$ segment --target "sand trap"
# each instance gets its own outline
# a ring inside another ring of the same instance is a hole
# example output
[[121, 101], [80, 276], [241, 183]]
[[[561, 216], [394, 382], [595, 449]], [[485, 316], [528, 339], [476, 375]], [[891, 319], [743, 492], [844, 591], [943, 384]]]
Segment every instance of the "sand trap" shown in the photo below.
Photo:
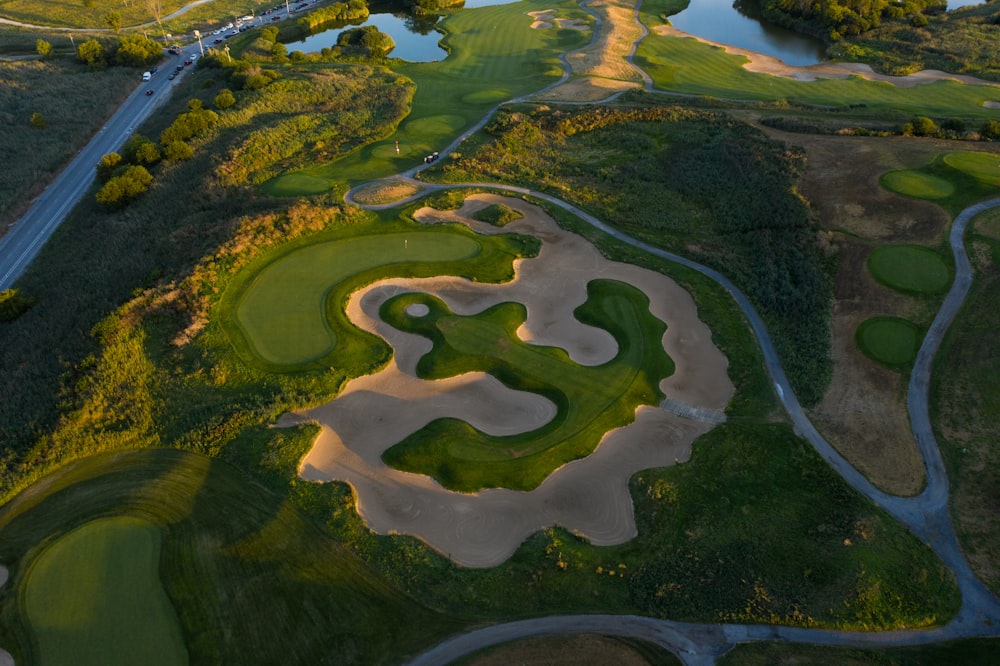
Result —
[[984, 101], [983, 104], [984, 107], [994, 109], [1000, 109], [1000, 102], [992, 101]]
[[583, 31], [589, 29], [588, 23], [580, 19], [573, 19], [555, 18], [556, 10], [552, 9], [545, 10], [527, 12], [534, 20], [530, 27], [533, 29], [548, 29], [556, 26], [563, 28]]
[[907, 88], [942, 80], [951, 80], [970, 85], [996, 86], [996, 83], [969, 76], [952, 74], [936, 70], [923, 70], [907, 76], [893, 76], [876, 73], [869, 65], [861, 63], [824, 63], [808, 66], [790, 66], [773, 57], [748, 50], [700, 38], [681, 31], [671, 26], [662, 25], [654, 28], [655, 34], [691, 38], [724, 49], [727, 53], [745, 56], [749, 61], [743, 65], [749, 71], [805, 81], [812, 81], [822, 78], [845, 79], [852, 77], [859, 77], [871, 80], [886, 82], [902, 88]]
[[[505, 561], [528, 535], [556, 523], [600, 545], [620, 544], [637, 534], [627, 480], [638, 470], [688, 460], [692, 440], [711, 429], [713, 419], [686, 418], [678, 414], [720, 413], [735, 391], [726, 373], [727, 360], [711, 341], [711, 332], [698, 318], [692, 296], [664, 276], [632, 265], [608, 261], [586, 239], [562, 230], [542, 210], [523, 201], [491, 195], [474, 195], [457, 211], [418, 210], [414, 217], [421, 222], [461, 221], [483, 234], [515, 232], [535, 235], [544, 241], [539, 256], [517, 262], [515, 280], [501, 285], [478, 284], [452, 277], [384, 280], [354, 293], [346, 311], [354, 323], [385, 338], [395, 349], [394, 359], [384, 371], [348, 382], [339, 397], [325, 405], [283, 416], [278, 425], [317, 421], [323, 429], [299, 467], [302, 478], [318, 481], [343, 480], [355, 487], [360, 515], [378, 533], [406, 533], [417, 537], [465, 566], [492, 566]], [[669, 325], [662, 342], [676, 365], [676, 372], [659, 384], [671, 403], [670, 409], [640, 407], [633, 424], [608, 433], [592, 456], [562, 466], [533, 492], [492, 489], [468, 495], [447, 490], [428, 477], [394, 470], [381, 463], [382, 452], [436, 417], [455, 416], [490, 434], [512, 434], [533, 430], [554, 418], [555, 406], [542, 396], [510, 390], [488, 374], [473, 373], [435, 382], [415, 377], [416, 362], [432, 346], [428, 339], [394, 329], [376, 317], [380, 304], [402, 291], [428, 292], [442, 299], [458, 314], [474, 314], [498, 302], [519, 301], [527, 307], [527, 319], [517, 334], [526, 341], [562, 347], [579, 364], [600, 364], [614, 357], [618, 347], [610, 333], [575, 321], [571, 312], [586, 300], [586, 282], [598, 278], [616, 279], [635, 285], [651, 297], [651, 312]], [[471, 213], [496, 202], [519, 210], [525, 216], [500, 229], [470, 219]], [[691, 405], [692, 410], [678, 410], [676, 405]]]
[[408, 306], [405, 310], [408, 315], [412, 317], [421, 317], [425, 316], [430, 312], [430, 308], [426, 304], [420, 303], [416, 303]]

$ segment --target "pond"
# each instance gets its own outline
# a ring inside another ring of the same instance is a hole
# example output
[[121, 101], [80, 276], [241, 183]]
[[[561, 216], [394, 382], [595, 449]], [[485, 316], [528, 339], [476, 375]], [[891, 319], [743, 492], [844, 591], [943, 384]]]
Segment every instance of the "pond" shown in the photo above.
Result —
[[[287, 43], [289, 51], [317, 52], [326, 47], [332, 47], [336, 45], [338, 35], [346, 29], [371, 25], [376, 27], [382, 32], [389, 35], [395, 43], [395, 48], [389, 53], [389, 57], [398, 58], [410, 62], [431, 62], [443, 60], [448, 53], [437, 44], [443, 35], [434, 29], [439, 16], [415, 16], [410, 14], [398, 3], [370, 3], [371, 13], [367, 20], [334, 27], [306, 38], [302, 41]], [[472, 8], [506, 4], [517, 0], [466, 0], [464, 8]]]
[[735, 8], [733, 0], [691, 0], [688, 8], [670, 17], [671, 25], [682, 31], [707, 40], [737, 47], [775, 57], [789, 65], [804, 66], [820, 63], [825, 59], [825, 45], [819, 40], [786, 29], [761, 22], [756, 18]]

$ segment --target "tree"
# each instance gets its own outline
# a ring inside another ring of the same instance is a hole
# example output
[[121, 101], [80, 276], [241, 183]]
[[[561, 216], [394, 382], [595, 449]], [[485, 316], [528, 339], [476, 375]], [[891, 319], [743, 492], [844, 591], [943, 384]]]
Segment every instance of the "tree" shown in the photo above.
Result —
[[159, 27], [165, 40], [166, 37], [166, 33], [161, 21], [162, 17], [162, 0], [145, 0], [145, 6], [150, 12]]
[[98, 179], [102, 182], [108, 182], [113, 176], [115, 171], [122, 163], [122, 156], [116, 152], [112, 152], [102, 156], [96, 167]]
[[121, 175], [113, 177], [96, 193], [96, 201], [111, 210], [120, 208], [146, 191], [153, 178], [143, 166], [129, 166]]
[[31, 126], [36, 129], [45, 129], [46, 125], [46, 121], [43, 115], [38, 112], [34, 112], [31, 116], [29, 121]]
[[1000, 140], [1000, 121], [994, 120], [987, 120], [980, 129], [980, 134], [982, 138], [994, 141]]
[[77, 59], [87, 64], [89, 69], [94, 70], [98, 70], [106, 68], [107, 64], [106, 53], [104, 47], [98, 40], [91, 38], [82, 43], [77, 49]]
[[161, 159], [161, 154], [155, 143], [151, 141], [146, 141], [139, 146], [135, 154], [135, 159], [136, 163], [153, 165]]
[[159, 43], [140, 34], [121, 36], [115, 58], [116, 63], [120, 65], [138, 67], [157, 62], [162, 54], [162, 48]]
[[36, 43], [36, 50], [42, 58], [46, 58], [51, 55], [52, 49], [52, 44], [44, 39], [38, 39]]
[[23, 295], [16, 289], [8, 289], [0, 292], [0, 321], [12, 321], [18, 317], [26, 311], [35, 303], [35, 299]]
[[114, 31], [116, 35], [119, 34], [122, 26], [122, 19], [121, 14], [117, 11], [114, 10], [110, 11], [102, 17], [104, 24]]
[[236, 100], [231, 90], [227, 89], [222, 89], [216, 96], [213, 101], [213, 105], [218, 109], [225, 109], [234, 106]]
[[933, 120], [927, 117], [921, 116], [917, 116], [912, 120], [913, 130], [913, 134], [917, 136], [933, 136], [937, 134], [939, 130], [937, 126]]

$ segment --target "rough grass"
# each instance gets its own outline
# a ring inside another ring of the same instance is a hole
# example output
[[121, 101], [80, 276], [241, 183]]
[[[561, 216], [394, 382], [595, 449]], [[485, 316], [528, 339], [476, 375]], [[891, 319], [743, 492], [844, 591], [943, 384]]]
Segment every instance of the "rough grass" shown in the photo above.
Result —
[[945, 292], [951, 281], [951, 272], [948, 266], [935, 251], [923, 246], [896, 244], [878, 247], [870, 254], [867, 264], [869, 270], [875, 279], [889, 287], [900, 291], [919, 294], [939, 294]]
[[[8, 156], [5, 167], [0, 170], [0, 235], [42, 190], [72, 156], [87, 142], [94, 132], [136, 86], [138, 78], [134, 70], [115, 67], [102, 72], [88, 72], [84, 66], [62, 59], [12, 62], [0, 61], [0, 148], [0, 154]], [[41, 113], [47, 123], [44, 129], [33, 128], [29, 122], [34, 112]]]
[[1000, 328], [1000, 310], [996, 307], [1000, 294], [1000, 245], [994, 237], [979, 234], [979, 222], [997, 219], [995, 212], [988, 216], [977, 217], [972, 233], [967, 234], [967, 245], [974, 250], [978, 244], [988, 248], [983, 254], [972, 252], [975, 279], [966, 301], [946, 335], [935, 361], [931, 390], [932, 423], [936, 425], [936, 435], [946, 461], [952, 488], [950, 506], [960, 541], [974, 571], [994, 593], [1000, 593], [1000, 517], [996, 510], [1000, 488], [1000, 454], [996, 445], [1000, 437], [1000, 358], [996, 333]]
[[[160, 38], [161, 32], [148, 2], [121, 3], [114, 0], [89, 0], [85, 2], [52, 2], [44, 0], [8, 0], [2, 4], [2, 13], [5, 18], [37, 25], [73, 28], [101, 29], [111, 33], [104, 20], [109, 11], [116, 11], [121, 15], [123, 28], [145, 26], [151, 37]], [[224, 25], [235, 17], [250, 14], [252, 10], [261, 10], [260, 4], [251, 0], [214, 0], [206, 5], [196, 6], [174, 19], [167, 20], [166, 16], [191, 3], [184, 0], [161, 0], [160, 18], [167, 33], [180, 34], [190, 31], [192, 27], [199, 28], [203, 31]]]
[[25, 613], [38, 642], [38, 664], [70, 664], [101, 666], [116, 663], [139, 663], [155, 665], [187, 664], [188, 657], [178, 620], [159, 578], [161, 550], [161, 531], [153, 523], [137, 518], [121, 516], [94, 520], [55, 540], [35, 559], [23, 584]]
[[873, 317], [862, 322], [857, 328], [856, 339], [858, 346], [865, 354], [874, 360], [892, 369], [908, 370], [916, 356], [922, 336], [918, 327], [906, 320], [894, 317]]
[[[523, 343], [515, 333], [527, 317], [524, 305], [504, 303], [470, 317], [455, 316], [440, 299], [421, 294], [405, 294], [385, 302], [381, 314], [387, 322], [405, 331], [423, 334], [434, 342], [433, 350], [421, 358], [417, 368], [419, 376], [436, 380], [472, 371], [487, 371], [513, 389], [539, 393], [554, 401], [559, 411], [549, 424], [529, 433], [503, 437], [489, 436], [456, 419], [438, 419], [385, 452], [382, 458], [393, 467], [434, 477], [445, 487], [466, 492], [495, 487], [528, 490], [536, 488], [553, 471], [567, 462], [590, 455], [607, 432], [632, 422], [637, 406], [657, 404], [663, 397], [658, 382], [673, 372], [674, 366], [660, 343], [666, 326], [648, 312], [648, 298], [629, 285], [614, 281], [596, 280], [588, 283], [588, 301], [575, 312], [580, 321], [612, 332], [620, 351], [613, 360], [599, 366], [581, 366], [571, 361], [563, 349]], [[407, 307], [417, 302], [429, 306], [430, 314], [417, 318], [407, 316]]]
[[942, 178], [916, 170], [894, 170], [884, 174], [881, 179], [882, 185], [891, 191], [914, 198], [935, 200], [944, 198], [954, 193], [955, 187], [952, 183]]
[[973, 638], [919, 646], [887, 648], [869, 648], [826, 646], [786, 643], [755, 643], [738, 645], [717, 660], [718, 666], [804, 666], [833, 663], [843, 666], [895, 666], [903, 663], [909, 666], [967, 666], [971, 664], [988, 664], [993, 662], [1000, 647], [1000, 640], [993, 638]]
[[[393, 136], [365, 147], [342, 159], [278, 177], [264, 186], [267, 193], [298, 194], [297, 182], [308, 187], [301, 194], [313, 193], [322, 181], [353, 185], [399, 173], [420, 163], [423, 156], [442, 149], [464, 130], [480, 120], [498, 101], [521, 96], [539, 89], [555, 80], [561, 72], [557, 56], [560, 52], [585, 44], [588, 34], [572, 30], [556, 31], [532, 30], [528, 11], [555, 7], [570, 11], [575, 5], [564, 0], [555, 3], [538, 0], [459, 11], [449, 15], [439, 26], [446, 34], [442, 41], [450, 55], [440, 63], [394, 63], [393, 70], [414, 80], [417, 86], [410, 115]], [[400, 150], [398, 156], [394, 148], [397, 140]]]

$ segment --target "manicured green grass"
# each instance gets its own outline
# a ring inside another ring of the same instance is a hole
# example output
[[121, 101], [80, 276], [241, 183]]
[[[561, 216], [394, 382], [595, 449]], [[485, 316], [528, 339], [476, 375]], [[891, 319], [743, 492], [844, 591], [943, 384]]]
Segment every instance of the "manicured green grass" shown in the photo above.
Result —
[[916, 325], [904, 319], [893, 317], [873, 317], [862, 322], [858, 327], [855, 334], [856, 342], [863, 353], [876, 361], [894, 369], [908, 370], [916, 356], [922, 336], [921, 332]]
[[872, 275], [881, 283], [900, 291], [925, 294], [942, 294], [949, 286], [951, 279], [950, 269], [935, 251], [922, 246], [897, 244], [881, 246], [873, 251], [868, 258], [867, 266]]
[[24, 602], [28, 621], [38, 640], [40, 664], [78, 664], [82, 666], [133, 663], [157, 665], [187, 664], [188, 660], [178, 619], [159, 580], [161, 532], [153, 523], [132, 516], [96, 519], [59, 538], [45, 549], [32, 565], [25, 583]]
[[245, 361], [276, 372], [291, 372], [357, 364], [363, 356], [376, 365], [384, 356], [385, 342], [355, 327], [347, 318], [344, 309], [349, 294], [364, 285], [387, 277], [427, 277], [441, 275], [458, 275], [489, 282], [505, 281], [513, 277], [512, 259], [534, 253], [538, 241], [515, 235], [478, 236], [463, 226], [427, 226], [394, 222], [386, 215], [386, 223], [377, 227], [347, 229], [325, 237], [288, 244], [242, 270], [226, 290], [218, 314], [234, 347]]
[[[547, 31], [530, 29], [532, 20], [525, 12], [558, 7], [564, 16], [583, 18], [587, 16], [571, 2], [560, 0], [554, 3], [540, 0], [524, 0], [514, 3], [453, 12], [440, 24], [447, 34], [442, 41], [451, 53], [444, 61], [433, 63], [401, 63], [393, 65], [393, 70], [416, 81], [417, 87], [410, 114], [393, 136], [365, 147], [337, 161], [281, 176], [267, 183], [264, 189], [270, 194], [294, 195], [316, 193], [314, 187], [324, 180], [354, 185], [400, 172], [419, 164], [423, 156], [442, 149], [464, 130], [480, 120], [498, 102], [530, 93], [554, 81], [562, 73], [557, 54], [584, 45], [590, 34], [584, 31]], [[301, 181], [302, 175], [318, 179]], [[301, 183], [307, 189], [297, 190]], [[400, 150], [396, 153], [396, 140]]]
[[[725, 53], [722, 49], [699, 42], [692, 38], [661, 36], [652, 32], [639, 44], [634, 61], [653, 78], [655, 86], [661, 90], [741, 100], [786, 100], [796, 103], [839, 107], [849, 104], [862, 104], [872, 109], [893, 109], [913, 114], [939, 116], [959, 115], [980, 118], [991, 117], [995, 112], [982, 106], [984, 100], [1000, 101], [1000, 89], [986, 86], [972, 86], [946, 81], [904, 88], [854, 77], [847, 79], [825, 79], [809, 82], [749, 72], [741, 66], [745, 57]], [[662, 24], [662, 19], [644, 13], [643, 20], [649, 27]]]
[[[245, 664], [262, 663], [325, 663], [335, 654], [339, 663], [396, 663], [460, 628], [464, 623], [432, 611], [388, 586], [380, 577], [291, 506], [287, 496], [297, 457], [306, 449], [315, 430], [263, 435], [274, 448], [266, 455], [279, 462], [284, 494], [280, 496], [222, 461], [166, 448], [90, 457], [58, 471], [37, 491], [17, 498], [0, 509], [0, 560], [13, 566], [13, 593], [0, 596], [0, 645], [14, 653], [18, 663], [36, 663], [35, 640], [26, 623], [46, 618], [55, 625], [64, 602], [55, 599], [53, 609], [31, 607], [44, 592], [74, 598], [73, 585], [109, 610], [142, 590], [140, 576], [123, 576], [127, 551], [145, 557], [147, 591], [159, 568], [159, 576], [179, 619], [191, 663]], [[119, 553], [116, 560], [98, 558], [100, 536], [127, 525]], [[90, 627], [108, 632], [140, 626], [145, 619], [109, 615], [94, 619]], [[46, 664], [52, 632], [81, 620], [65, 618], [42, 635], [41, 662]], [[130, 661], [96, 656], [94, 663], [170, 663], [155, 656]], [[84, 654], [55, 653], [51, 664], [86, 663]], [[149, 539], [156, 552], [141, 554], [140, 539]], [[29, 618], [25, 618], [17, 597], [27, 598]], [[46, 542], [53, 542], [59, 553], [47, 555]], [[92, 578], [71, 577], [74, 572], [83, 576], [90, 563]], [[96, 530], [93, 520], [113, 516]], [[178, 646], [162, 643], [164, 651]]]
[[897, 193], [915, 198], [934, 200], [944, 198], [954, 193], [955, 187], [951, 182], [940, 177], [917, 170], [894, 170], [886, 173], [880, 178], [880, 182], [884, 188]]
[[[431, 475], [447, 488], [468, 492], [490, 487], [530, 490], [538, 486], [557, 467], [590, 454], [607, 432], [632, 422], [636, 406], [656, 404], [664, 397], [657, 385], [675, 369], [660, 342], [666, 326], [650, 314], [648, 298], [632, 286], [616, 281], [595, 280], [588, 284], [588, 301], [575, 313], [582, 322], [610, 331], [620, 346], [616, 358], [597, 367], [576, 365], [562, 349], [523, 343], [515, 333], [527, 316], [523, 305], [511, 303], [501, 304], [468, 318], [452, 314], [443, 301], [425, 294], [404, 294], [387, 301], [382, 308], [383, 319], [400, 329], [424, 335], [434, 341], [434, 348], [419, 361], [417, 374], [433, 380], [472, 371], [487, 371], [512, 388], [542, 394], [555, 402], [559, 411], [557, 418], [536, 431], [508, 437], [489, 436], [456, 419], [438, 419], [384, 453], [382, 458], [395, 468]], [[410, 317], [406, 309], [417, 302], [429, 306], [429, 315]]]
[[414, 231], [410, 233], [384, 234], [328, 241], [304, 247], [281, 257], [260, 271], [241, 295], [237, 309], [237, 319], [254, 351], [268, 363], [280, 365], [299, 365], [327, 354], [336, 346], [337, 335], [327, 321], [327, 296], [336, 285], [359, 273], [390, 264], [421, 262], [455, 262], [470, 258], [482, 250], [477, 240], [463, 235]]
[[984, 183], [995, 186], [1000, 187], [1000, 155], [994, 153], [967, 151], [957, 151], [946, 154], [943, 158], [944, 163], [951, 167], [969, 175]]

